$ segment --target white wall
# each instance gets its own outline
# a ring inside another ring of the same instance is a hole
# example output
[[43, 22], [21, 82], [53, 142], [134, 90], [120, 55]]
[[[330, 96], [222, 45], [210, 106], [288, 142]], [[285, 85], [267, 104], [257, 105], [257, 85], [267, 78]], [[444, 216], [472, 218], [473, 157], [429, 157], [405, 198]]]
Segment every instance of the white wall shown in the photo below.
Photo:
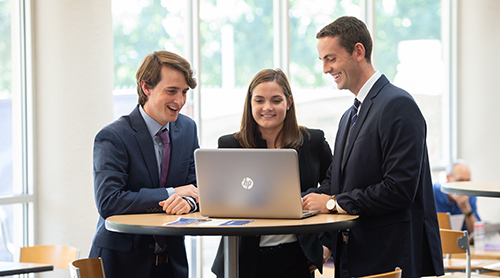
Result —
[[[75, 246], [81, 250], [80, 257], [87, 257], [97, 221], [97, 215], [93, 195], [92, 159], [93, 137], [106, 124], [112, 121], [113, 53], [111, 7], [111, 0], [82, 0], [78, 1], [56, 0], [42, 0], [33, 2], [34, 57], [35, 61], [34, 76], [35, 172], [35, 184], [38, 196], [35, 206], [35, 213], [37, 217], [35, 244], [62, 244]], [[69, 272], [65, 271], [62, 277], [67, 277]]]
[[[500, 0], [458, 0], [458, 80], [457, 88], [458, 97], [457, 106], [458, 130], [457, 134], [458, 148], [458, 157], [467, 160], [471, 167], [473, 181], [500, 181], [498, 173], [500, 169], [500, 122], [498, 122], [498, 106], [500, 102], [500, 88], [499, 84], [500, 76], [500, 52], [497, 48], [500, 44], [500, 33], [497, 29], [500, 24], [500, 18], [497, 13], [500, 9]], [[500, 198], [478, 198], [479, 213], [483, 220], [500, 222]]]

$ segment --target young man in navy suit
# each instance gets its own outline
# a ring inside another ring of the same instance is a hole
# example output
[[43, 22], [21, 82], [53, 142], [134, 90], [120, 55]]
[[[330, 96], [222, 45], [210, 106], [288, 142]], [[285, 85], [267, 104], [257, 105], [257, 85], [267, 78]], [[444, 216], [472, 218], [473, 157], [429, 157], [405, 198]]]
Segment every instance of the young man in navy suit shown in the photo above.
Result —
[[[197, 84], [189, 63], [182, 57], [166, 51], [158, 51], [148, 55], [143, 61], [136, 74], [137, 90], [139, 98], [137, 107], [129, 114], [104, 127], [95, 137], [93, 161], [95, 200], [100, 216], [89, 257], [102, 257], [106, 274], [108, 278], [122, 277], [188, 277], [188, 268], [183, 236], [158, 236], [117, 233], [106, 230], [104, 223], [106, 218], [113, 215], [164, 212], [171, 214], [184, 214], [197, 209], [198, 193], [195, 183], [194, 150], [199, 147], [196, 126], [193, 120], [179, 113], [186, 102], [186, 95], [189, 89], [195, 88]], [[166, 134], [170, 141], [162, 141]]]
[[317, 35], [318, 41], [317, 48], [324, 72], [333, 76], [338, 88], [350, 90], [355, 96], [355, 104], [345, 112], [340, 121], [335, 143], [333, 159], [326, 178], [318, 189], [313, 189], [303, 198], [305, 209], [319, 209], [324, 213], [346, 213], [359, 216], [359, 224], [347, 230], [331, 232], [331, 242], [324, 241], [325, 259], [333, 253], [335, 261], [335, 277], [357, 277], [382, 273], [401, 268], [403, 277], [439, 276], [444, 274], [440, 238], [426, 144], [426, 123], [414, 99], [405, 91], [391, 84], [387, 78], [374, 69], [371, 63], [372, 41], [368, 30], [363, 22], [354, 17], [341, 17], [323, 28]]

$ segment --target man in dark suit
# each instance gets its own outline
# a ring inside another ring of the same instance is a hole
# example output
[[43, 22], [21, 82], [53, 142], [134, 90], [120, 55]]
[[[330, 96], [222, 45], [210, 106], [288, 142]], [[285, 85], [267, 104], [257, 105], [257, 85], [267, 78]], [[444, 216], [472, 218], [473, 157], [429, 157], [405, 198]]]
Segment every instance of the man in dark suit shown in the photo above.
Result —
[[[113, 215], [122, 214], [165, 212], [171, 214], [183, 214], [197, 209], [198, 191], [195, 184], [194, 150], [199, 147], [196, 126], [193, 120], [179, 113], [186, 101], [187, 90], [197, 86], [190, 64], [180, 56], [166, 51], [159, 51], [150, 54], [144, 59], [136, 75], [139, 104], [129, 115], [124, 116], [102, 129], [96, 136], [94, 144], [94, 180], [95, 200], [100, 216], [89, 257], [102, 257], [106, 274], [108, 278], [121, 277], [188, 277], [188, 268], [183, 236], [157, 236], [117, 233], [106, 230], [104, 223], [106, 218]], [[163, 141], [167, 134], [170, 140]]]
[[332, 232], [332, 242], [325, 242], [325, 258], [333, 252], [335, 263], [335, 277], [356, 277], [392, 271], [399, 266], [404, 277], [436, 276], [443, 275], [443, 261], [426, 144], [426, 123], [416, 103], [408, 93], [390, 83], [387, 78], [374, 69], [371, 63], [372, 40], [364, 23], [353, 17], [340, 17], [317, 33], [319, 58], [323, 61], [324, 73], [332, 75], [339, 89], [348, 89], [356, 96], [355, 106], [347, 110], [340, 120], [334, 150], [333, 159], [326, 178], [318, 189], [313, 189], [304, 198], [304, 208], [309, 209], [319, 209], [324, 213], [346, 213], [360, 216], [358, 225], [348, 230]]

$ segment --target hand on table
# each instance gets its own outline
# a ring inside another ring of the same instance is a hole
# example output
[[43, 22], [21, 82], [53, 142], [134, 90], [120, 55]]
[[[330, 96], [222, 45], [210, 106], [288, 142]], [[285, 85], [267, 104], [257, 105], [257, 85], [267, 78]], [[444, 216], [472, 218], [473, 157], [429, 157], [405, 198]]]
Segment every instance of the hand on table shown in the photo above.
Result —
[[328, 209], [326, 208], [326, 204], [328, 200], [331, 196], [326, 194], [311, 193], [303, 197], [303, 208], [306, 210], [320, 210], [322, 214], [323, 213], [329, 213]]
[[188, 185], [181, 186], [177, 187], [174, 187], [175, 192], [179, 195], [185, 197], [189, 196], [194, 198], [197, 204], [198, 202], [198, 188], [193, 185], [194, 184], [190, 184]]
[[177, 215], [189, 213], [191, 209], [191, 206], [187, 200], [183, 198], [178, 194], [174, 194], [168, 197], [168, 199], [164, 201], [160, 201], [159, 204], [167, 214], [172, 214]]

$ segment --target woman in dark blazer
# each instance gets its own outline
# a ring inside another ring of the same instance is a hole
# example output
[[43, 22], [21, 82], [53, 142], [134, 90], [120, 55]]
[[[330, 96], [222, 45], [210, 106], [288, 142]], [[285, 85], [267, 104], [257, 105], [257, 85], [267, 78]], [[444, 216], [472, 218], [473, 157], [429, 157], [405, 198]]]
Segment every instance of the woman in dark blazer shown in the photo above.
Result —
[[[332, 158], [331, 150], [324, 137], [324, 132], [317, 129], [309, 129], [298, 125], [295, 113], [293, 98], [287, 76], [280, 70], [267, 69], [258, 73], [252, 80], [248, 88], [240, 131], [220, 137], [218, 142], [219, 148], [292, 148], [298, 151], [301, 191], [304, 192], [311, 188], [316, 188], [320, 182], [324, 179]], [[241, 237], [239, 259], [239, 274], [241, 278], [259, 277], [313, 277], [311, 271], [317, 268], [321, 270], [323, 262], [323, 248], [317, 234], [305, 234], [303, 235], [282, 235], [248, 236]], [[219, 277], [224, 277], [223, 246], [221, 242], [211, 270]]]

